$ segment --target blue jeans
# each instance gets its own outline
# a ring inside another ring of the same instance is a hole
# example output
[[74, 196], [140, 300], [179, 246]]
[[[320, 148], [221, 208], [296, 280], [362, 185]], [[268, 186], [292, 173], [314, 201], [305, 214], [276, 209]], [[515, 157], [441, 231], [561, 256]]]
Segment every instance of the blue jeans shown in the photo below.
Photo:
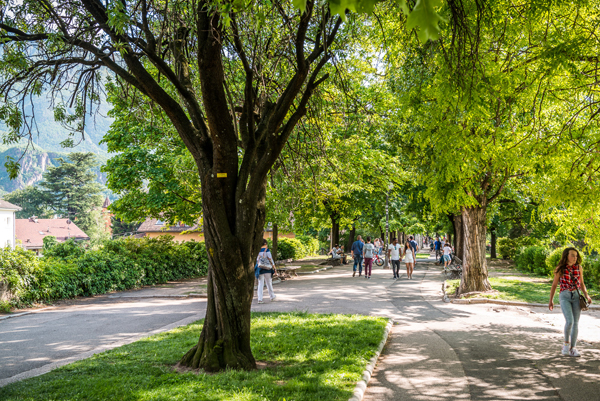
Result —
[[360, 274], [362, 274], [362, 263], [363, 259], [362, 255], [354, 255], [354, 260], [353, 271], [356, 272], [358, 266], [359, 275]]
[[565, 290], [560, 293], [559, 298], [562, 312], [566, 321], [564, 329], [564, 339], [565, 343], [568, 343], [570, 338], [571, 348], [575, 348], [578, 334], [578, 324], [580, 316], [579, 295], [577, 291], [569, 291]]

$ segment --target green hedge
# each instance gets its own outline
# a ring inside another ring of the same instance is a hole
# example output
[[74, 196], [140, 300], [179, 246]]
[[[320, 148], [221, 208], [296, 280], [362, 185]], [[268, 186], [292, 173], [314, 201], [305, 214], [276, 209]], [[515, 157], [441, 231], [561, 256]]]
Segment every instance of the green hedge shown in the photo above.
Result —
[[521, 237], [517, 238], [498, 238], [498, 252], [502, 259], [514, 259], [517, 253], [520, 249], [524, 247], [534, 246], [540, 246], [541, 241], [535, 238], [529, 237]]
[[305, 257], [308, 253], [305, 247], [299, 239], [293, 238], [282, 238], [278, 240], [278, 259], [291, 259], [296, 260]]
[[301, 235], [296, 237], [302, 244], [305, 248], [307, 255], [317, 255], [320, 247], [318, 239], [309, 236], [303, 235]]
[[121, 239], [106, 241], [98, 250], [87, 250], [83, 244], [77, 244], [71, 240], [64, 243], [53, 243], [49, 241], [45, 246], [43, 259], [36, 257], [34, 253], [17, 248], [13, 251], [6, 249], [0, 251], [0, 277], [8, 283], [12, 295], [11, 305], [101, 294], [112, 291], [122, 290], [174, 280], [207, 275], [208, 262], [204, 243], [191, 241], [180, 244], [171, 240], [169, 235], [157, 238]]
[[531, 246], [518, 250], [514, 258], [517, 268], [521, 270], [535, 273], [541, 275], [552, 275], [552, 269], [548, 268], [546, 261], [550, 253], [546, 248], [539, 246]]
[[[546, 248], [539, 246], [530, 246], [519, 250], [515, 256], [515, 261], [516, 267], [520, 270], [546, 276], [553, 276], [562, 255], [564, 248], [558, 248], [552, 251]], [[600, 259], [582, 255], [583, 260], [582, 265], [586, 286], [596, 289], [600, 289]]]

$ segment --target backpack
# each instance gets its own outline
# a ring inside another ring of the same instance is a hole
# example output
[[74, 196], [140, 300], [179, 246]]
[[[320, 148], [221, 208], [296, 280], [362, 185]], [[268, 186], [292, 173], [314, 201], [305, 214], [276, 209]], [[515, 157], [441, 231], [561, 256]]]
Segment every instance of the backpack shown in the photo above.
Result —
[[373, 245], [369, 243], [370, 244], [365, 244], [364, 248], [363, 249], [364, 254], [364, 258], [373, 258], [373, 253], [374, 247]]
[[271, 270], [272, 266], [270, 261], [266, 253], [271, 251], [268, 248], [264, 251], [259, 253], [258, 266], [259, 268], [267, 270]]

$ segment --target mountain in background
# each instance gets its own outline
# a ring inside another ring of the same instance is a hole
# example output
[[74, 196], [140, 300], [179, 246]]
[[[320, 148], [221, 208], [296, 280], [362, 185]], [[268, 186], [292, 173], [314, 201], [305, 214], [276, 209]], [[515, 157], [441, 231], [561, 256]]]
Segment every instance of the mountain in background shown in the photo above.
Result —
[[[27, 116], [35, 113], [36, 123], [32, 133], [31, 143], [28, 144], [26, 140], [14, 145], [0, 145], [0, 195], [35, 184], [41, 180], [43, 172], [50, 166], [54, 166], [58, 164], [55, 160], [60, 157], [65, 158], [72, 152], [90, 152], [96, 155], [100, 164], [96, 169], [99, 184], [106, 184], [106, 174], [100, 172], [100, 165], [104, 164], [109, 157], [105, 144], [99, 144], [113, 120], [107, 116], [109, 106], [104, 99], [98, 113], [92, 116], [87, 116], [83, 141], [80, 134], [71, 137], [76, 145], [72, 148], [62, 148], [60, 143], [69, 138], [69, 131], [59, 123], [54, 120], [54, 111], [50, 106], [51, 102], [46, 95], [33, 99], [33, 106], [26, 109]], [[21, 162], [21, 172], [15, 180], [10, 180], [4, 164], [7, 155]], [[6, 126], [0, 121], [0, 138], [7, 131]]]

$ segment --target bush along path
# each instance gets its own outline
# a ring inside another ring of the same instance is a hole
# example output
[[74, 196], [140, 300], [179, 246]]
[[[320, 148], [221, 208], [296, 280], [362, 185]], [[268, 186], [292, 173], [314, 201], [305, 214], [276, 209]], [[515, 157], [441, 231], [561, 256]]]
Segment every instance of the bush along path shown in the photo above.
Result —
[[169, 281], [203, 276], [207, 274], [208, 262], [204, 243], [191, 241], [182, 243], [174, 242], [168, 235], [154, 239], [120, 239], [107, 241], [94, 248], [70, 240], [64, 243], [57, 243], [50, 237], [45, 237], [44, 256], [39, 258], [32, 252], [17, 248], [13, 250], [6, 248], [0, 250], [0, 278], [4, 283], [6, 301], [2, 301], [1, 307], [6, 313], [13, 307], [21, 307], [38, 303], [82, 296], [89, 296], [162, 283]]

